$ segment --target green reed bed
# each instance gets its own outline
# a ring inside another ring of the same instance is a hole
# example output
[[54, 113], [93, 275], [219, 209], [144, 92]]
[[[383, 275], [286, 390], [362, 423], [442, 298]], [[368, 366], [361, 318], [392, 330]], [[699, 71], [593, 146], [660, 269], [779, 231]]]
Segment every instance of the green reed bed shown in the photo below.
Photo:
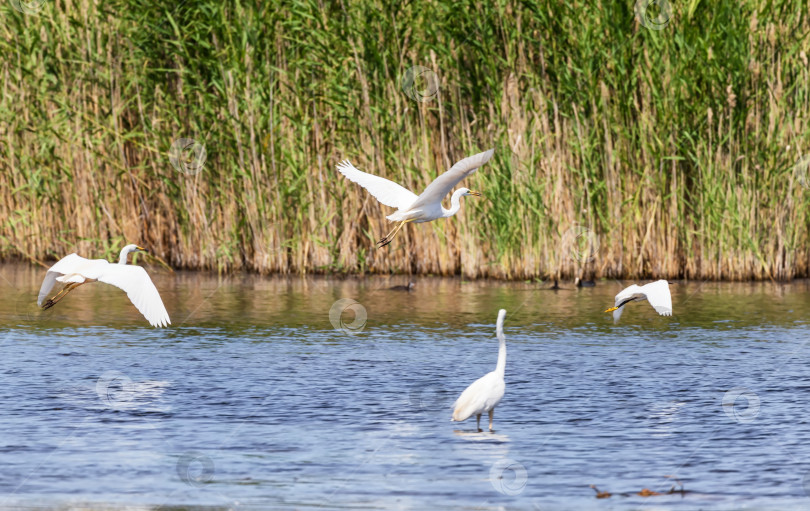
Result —
[[[648, 29], [629, 2], [464, 2], [444, 3], [196, 2], [159, 5], [149, 1], [45, 2], [36, 12], [22, 13], [9, 3], [0, 4], [0, 256], [46, 262], [72, 250], [110, 256], [127, 240], [144, 244], [175, 267], [264, 272], [407, 272], [505, 278], [585, 276], [756, 279], [810, 276], [810, 178], [799, 161], [810, 152], [810, 23], [803, 2], [672, 2], [669, 21]], [[418, 191], [459, 158], [495, 146], [497, 156], [465, 185], [483, 192], [488, 200], [467, 199], [458, 218], [410, 227], [387, 249], [375, 250], [374, 242], [391, 228], [383, 217], [391, 212], [333, 170], [341, 158]], [[196, 140], [208, 153], [203, 167], [180, 173], [169, 160], [170, 146], [181, 137]], [[653, 4], [645, 17], [660, 22], [668, 12]]]

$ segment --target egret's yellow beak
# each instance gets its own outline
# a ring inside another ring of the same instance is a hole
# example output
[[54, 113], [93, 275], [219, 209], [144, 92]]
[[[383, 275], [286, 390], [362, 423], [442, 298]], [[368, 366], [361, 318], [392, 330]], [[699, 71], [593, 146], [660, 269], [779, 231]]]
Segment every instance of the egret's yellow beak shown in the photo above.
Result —
[[136, 246], [136, 250], [143, 252], [148, 253], [148, 250], [140, 246]]
[[615, 307], [608, 308], [608, 309], [604, 311], [605, 313], [612, 312], [618, 309], [620, 307], [613, 306]]
[[477, 197], [482, 197], [483, 199], [483, 195], [479, 192], [470, 190], [468, 193], [468, 195], [476, 196]]

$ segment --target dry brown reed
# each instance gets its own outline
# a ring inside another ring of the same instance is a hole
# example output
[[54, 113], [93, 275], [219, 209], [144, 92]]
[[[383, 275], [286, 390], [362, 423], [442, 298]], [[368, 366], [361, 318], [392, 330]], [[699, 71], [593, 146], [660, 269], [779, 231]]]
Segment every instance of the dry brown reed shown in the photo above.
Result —
[[[268, 273], [392, 272], [514, 279], [580, 276], [629, 278], [786, 279], [810, 275], [810, 179], [798, 161], [810, 152], [810, 23], [801, 2], [673, 2], [674, 17], [659, 31], [640, 25], [629, 2], [583, 2], [413, 3], [197, 2], [155, 8], [153, 2], [72, 0], [45, 4], [38, 13], [24, 14], [4, 3], [0, 28], [0, 256], [47, 262], [71, 251], [109, 257], [128, 241], [144, 244], [175, 267]], [[464, 185], [484, 192], [488, 200], [467, 199], [458, 217], [410, 227], [387, 249], [375, 250], [374, 241], [391, 228], [384, 217], [391, 212], [334, 171], [335, 163], [347, 157], [359, 168], [419, 190], [458, 158], [495, 146], [496, 157]], [[190, 175], [174, 170], [167, 157], [172, 142], [185, 136], [204, 144], [209, 156], [200, 174]], [[415, 101], [402, 87], [403, 79], [416, 64], [434, 72], [439, 88], [418, 80]]]

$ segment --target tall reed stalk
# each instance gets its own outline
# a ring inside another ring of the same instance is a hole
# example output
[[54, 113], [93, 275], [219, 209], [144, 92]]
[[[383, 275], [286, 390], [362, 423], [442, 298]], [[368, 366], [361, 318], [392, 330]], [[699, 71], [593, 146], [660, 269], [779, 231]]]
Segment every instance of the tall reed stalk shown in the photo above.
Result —
[[[736, 0], [671, 2], [672, 17], [656, 31], [641, 24], [631, 0], [452, 2], [195, 1], [179, 2], [57, 0], [32, 13], [21, 13], [8, 2], [0, 3], [0, 257], [48, 261], [72, 251], [110, 256], [127, 241], [142, 243], [176, 267], [263, 272], [407, 272], [519, 279], [543, 276], [668, 277], [727, 279], [783, 279], [810, 275], [810, 178], [800, 160], [810, 153], [810, 24], [805, 2]], [[391, 228], [384, 216], [392, 212], [336, 173], [334, 164], [347, 157], [359, 168], [419, 190], [459, 158], [495, 146], [496, 156], [464, 185], [484, 192], [488, 200], [466, 200], [458, 217], [409, 227], [387, 249], [374, 249], [374, 241]], [[177, 172], [168, 159], [171, 145], [182, 137], [205, 144], [208, 159], [198, 174]], [[414, 66], [427, 68], [408, 90]]]

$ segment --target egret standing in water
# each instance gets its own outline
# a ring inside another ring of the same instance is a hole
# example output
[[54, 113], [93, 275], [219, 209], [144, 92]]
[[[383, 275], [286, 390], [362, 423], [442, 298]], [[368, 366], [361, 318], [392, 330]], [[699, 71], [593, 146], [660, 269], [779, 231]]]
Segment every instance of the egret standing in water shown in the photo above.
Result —
[[480, 417], [485, 412], [489, 413], [489, 430], [493, 431], [494, 408], [503, 398], [505, 390], [505, 382], [504, 378], [506, 359], [506, 346], [503, 331], [503, 323], [506, 313], [505, 309], [501, 309], [498, 314], [496, 326], [496, 334], [499, 341], [499, 350], [496, 369], [480, 378], [467, 387], [454, 404], [452, 421], [464, 421], [472, 415], [476, 416], [478, 430], [480, 433]]
[[[112, 264], [102, 259], [90, 260], [73, 253], [61, 259], [49, 269], [42, 284], [38, 297], [38, 305], [45, 309], [51, 308], [73, 290], [85, 283], [99, 281], [113, 285], [127, 292], [129, 299], [153, 327], [170, 325], [170, 319], [157, 290], [145, 270], [138, 265], [127, 265], [127, 254], [134, 252], [147, 252], [144, 248], [131, 244], [124, 247], [120, 253], [118, 264]], [[57, 295], [45, 301], [57, 281], [66, 284]]]
[[466, 188], [456, 189], [451, 198], [451, 209], [444, 209], [441, 201], [459, 182], [473, 173], [480, 167], [489, 161], [494, 152], [494, 148], [459, 161], [448, 170], [437, 178], [418, 196], [405, 188], [387, 179], [360, 171], [346, 159], [337, 165], [337, 169], [348, 179], [363, 187], [382, 204], [398, 209], [386, 219], [400, 223], [377, 243], [380, 248], [389, 244], [400, 229], [408, 222], [420, 223], [453, 216], [460, 210], [460, 196], [482, 196], [479, 192], [472, 191]]
[[672, 316], [672, 304], [668, 280], [660, 280], [642, 286], [632, 285], [624, 289], [615, 296], [615, 306], [604, 311], [607, 312], [613, 312], [614, 322], [617, 322], [622, 315], [624, 306], [629, 302], [647, 300], [658, 313], [663, 316]]

